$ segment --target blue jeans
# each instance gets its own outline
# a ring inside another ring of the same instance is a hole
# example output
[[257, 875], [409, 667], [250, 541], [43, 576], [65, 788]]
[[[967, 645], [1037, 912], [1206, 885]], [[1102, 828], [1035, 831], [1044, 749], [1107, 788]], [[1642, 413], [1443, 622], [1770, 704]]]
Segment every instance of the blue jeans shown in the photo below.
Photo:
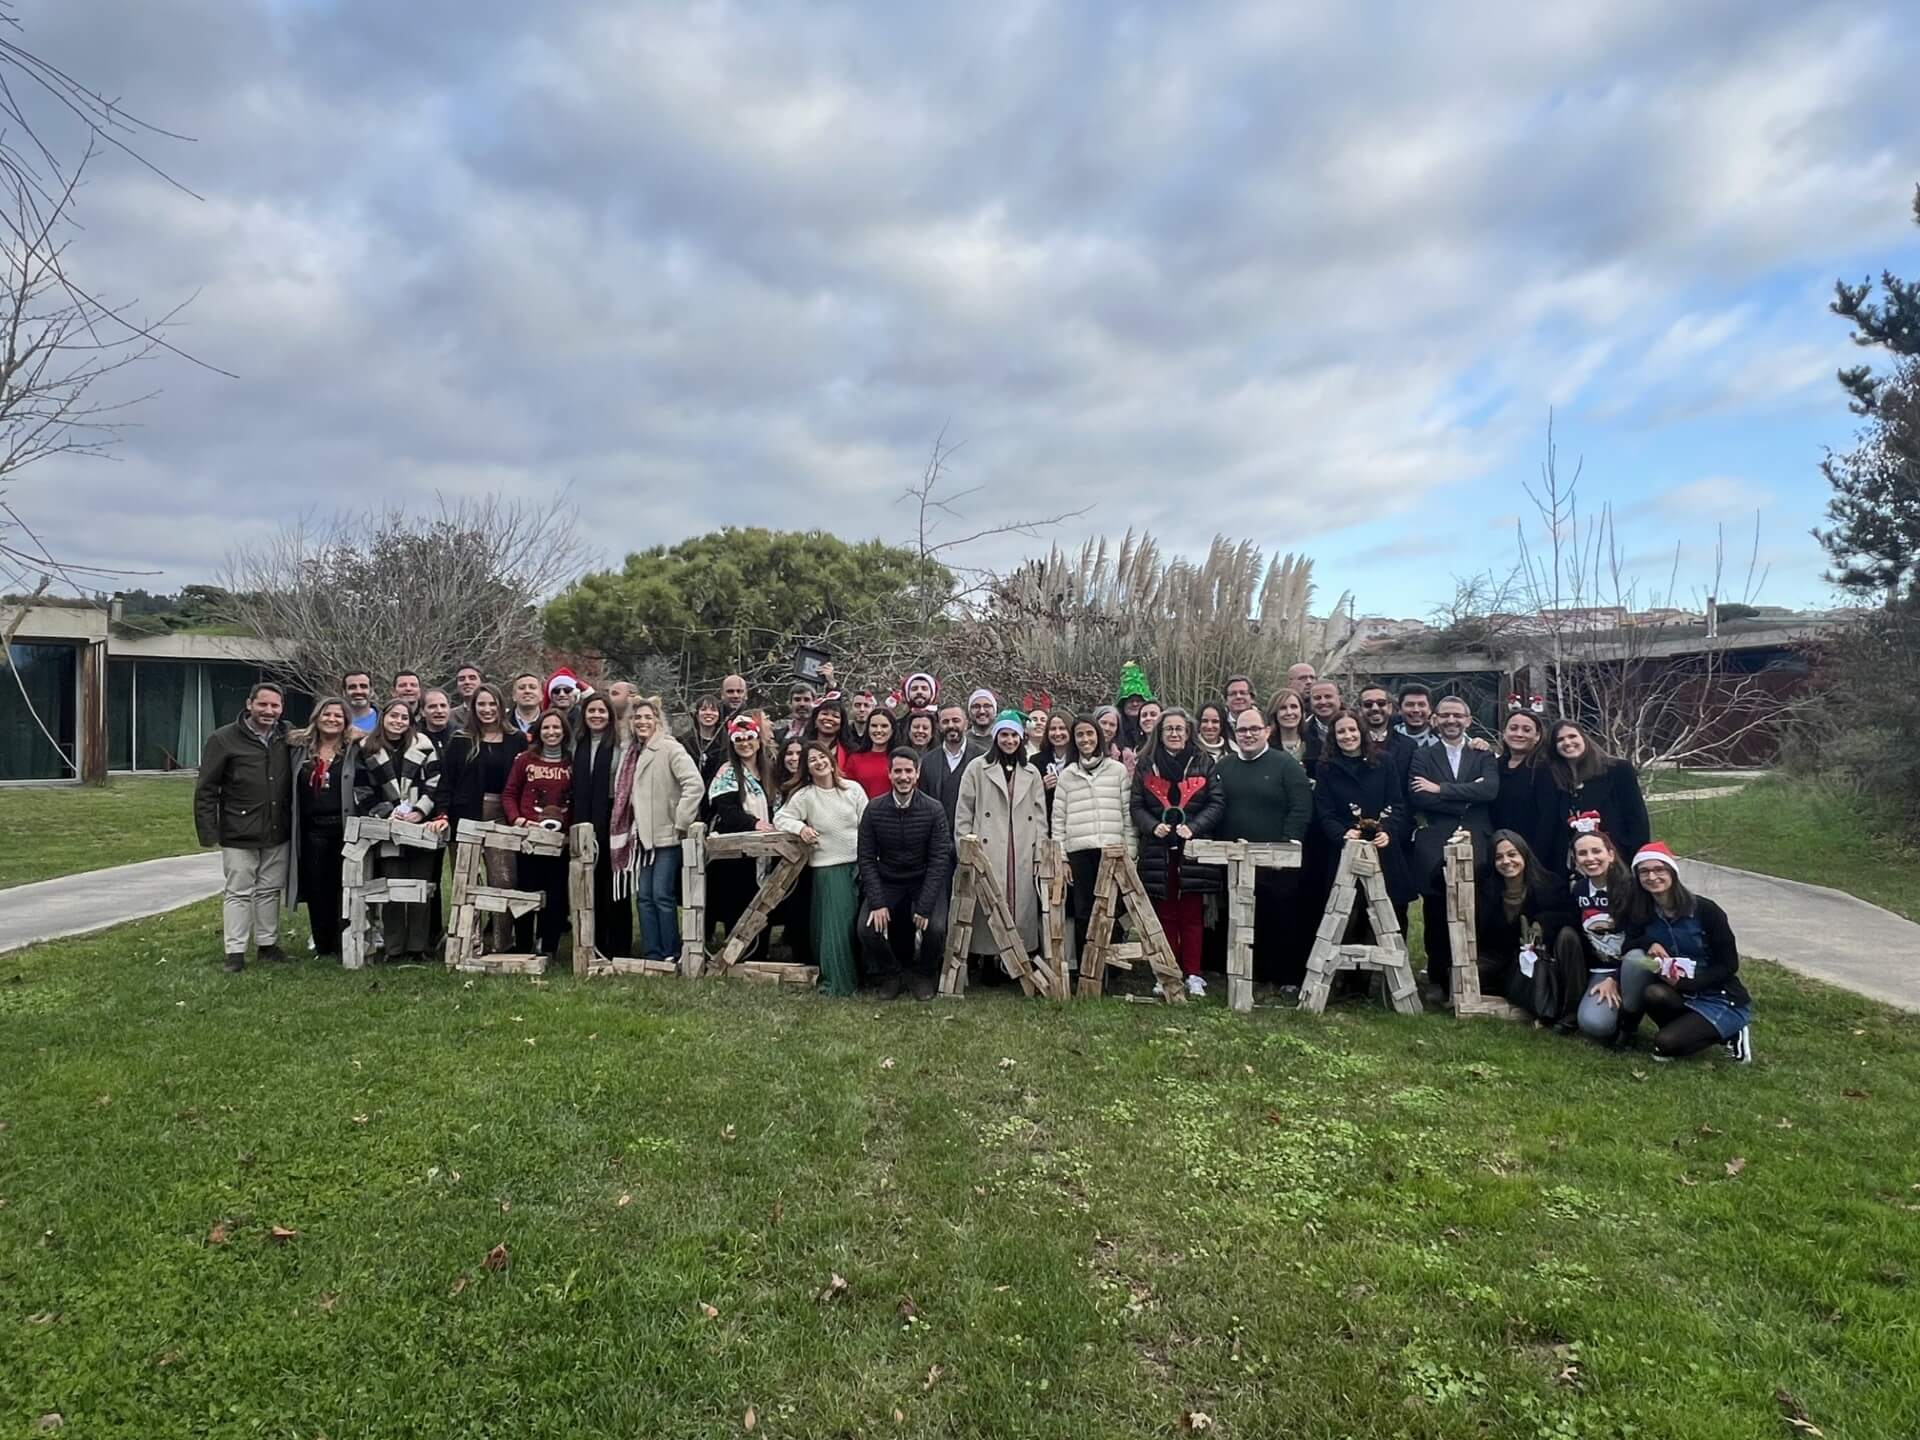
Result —
[[1595, 969], [1590, 972], [1588, 989], [1610, 974], [1615, 977], [1621, 993], [1621, 1004], [1618, 1008], [1601, 1003], [1589, 993], [1583, 993], [1578, 1005], [1577, 1019], [1580, 1030], [1589, 1037], [1598, 1040], [1610, 1040], [1618, 1030], [1620, 1017], [1623, 1010], [1637, 1017], [1644, 1007], [1642, 997], [1647, 983], [1658, 974], [1658, 965], [1642, 951], [1636, 950], [1625, 954], [1617, 971]]
[[662, 960], [676, 959], [680, 949], [678, 914], [682, 852], [678, 844], [655, 850], [651, 863], [643, 862], [635, 867], [634, 894], [640, 922], [642, 959]]

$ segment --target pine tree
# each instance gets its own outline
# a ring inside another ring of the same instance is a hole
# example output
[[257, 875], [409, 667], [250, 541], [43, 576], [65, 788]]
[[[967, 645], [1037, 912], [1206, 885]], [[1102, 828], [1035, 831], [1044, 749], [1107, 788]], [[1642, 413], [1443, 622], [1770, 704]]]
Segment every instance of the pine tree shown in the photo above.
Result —
[[[1852, 450], [1829, 454], [1821, 468], [1835, 492], [1826, 509], [1832, 527], [1812, 531], [1833, 561], [1826, 578], [1843, 589], [1880, 598], [1889, 609], [1914, 596], [1920, 584], [1920, 283], [1882, 272], [1879, 303], [1872, 302], [1873, 281], [1853, 285], [1838, 281], [1831, 311], [1853, 323], [1855, 344], [1884, 348], [1899, 360], [1889, 375], [1876, 375], [1869, 365], [1844, 368], [1836, 376], [1850, 398], [1850, 408], [1867, 420]], [[1920, 188], [1915, 188], [1914, 219], [1920, 225]]]

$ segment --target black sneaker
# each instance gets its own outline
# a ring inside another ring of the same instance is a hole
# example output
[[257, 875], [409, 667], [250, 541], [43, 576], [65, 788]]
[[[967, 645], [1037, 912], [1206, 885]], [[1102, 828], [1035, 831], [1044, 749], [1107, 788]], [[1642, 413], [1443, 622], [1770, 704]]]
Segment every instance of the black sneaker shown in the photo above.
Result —
[[239, 973], [245, 970], [245, 953], [228, 953], [225, 957], [222, 968], [227, 973]]
[[288, 958], [282, 947], [276, 944], [257, 947], [257, 960], [261, 963], [278, 963], [285, 962]]
[[932, 1001], [937, 995], [937, 984], [931, 976], [917, 975], [912, 981], [912, 992], [916, 1000], [922, 1002]]
[[897, 999], [902, 992], [901, 978], [897, 975], [886, 975], [879, 983], [876, 994], [876, 999], [883, 1002]]

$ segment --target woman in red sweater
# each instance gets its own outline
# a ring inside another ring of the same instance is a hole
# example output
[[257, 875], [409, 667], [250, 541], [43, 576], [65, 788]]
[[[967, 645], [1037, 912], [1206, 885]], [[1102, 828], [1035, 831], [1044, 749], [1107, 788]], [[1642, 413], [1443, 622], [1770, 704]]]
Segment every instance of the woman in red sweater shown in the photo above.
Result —
[[[560, 711], [544, 711], [534, 728], [535, 742], [515, 758], [502, 797], [502, 807], [509, 822], [517, 826], [535, 826], [565, 832], [571, 821], [572, 768], [566, 740], [567, 724]], [[533, 952], [549, 959], [556, 953], [560, 937], [568, 922], [567, 858], [562, 854], [519, 856], [519, 889], [545, 892], [545, 905], [537, 914], [538, 939]], [[515, 928], [524, 947], [533, 934], [536, 916], [524, 917]]]
[[891, 786], [889, 774], [889, 753], [894, 746], [895, 722], [890, 712], [876, 708], [869, 716], [865, 743], [846, 752], [841, 763], [843, 777], [862, 787], [869, 800], [876, 800], [888, 794]]

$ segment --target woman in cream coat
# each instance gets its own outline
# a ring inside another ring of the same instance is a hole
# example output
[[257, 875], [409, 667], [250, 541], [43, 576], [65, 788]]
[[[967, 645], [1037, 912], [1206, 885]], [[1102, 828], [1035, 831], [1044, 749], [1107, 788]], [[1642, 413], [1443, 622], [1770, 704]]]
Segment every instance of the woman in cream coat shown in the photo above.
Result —
[[1052, 838], [1066, 848], [1070, 874], [1070, 899], [1077, 953], [1084, 953], [1102, 848], [1115, 845], [1124, 846], [1130, 861], [1137, 843], [1129, 812], [1129, 780], [1125, 765], [1108, 755], [1105, 739], [1096, 720], [1085, 715], [1074, 720], [1071, 735], [1076, 759], [1060, 771], [1055, 785], [1051, 827]]
[[[1025, 718], [1008, 711], [996, 719], [990, 731], [990, 750], [962, 772], [954, 823], [955, 838], [974, 835], [982, 839], [986, 861], [998, 877], [1021, 941], [1029, 956], [1040, 950], [1040, 912], [1037, 872], [1038, 853], [1048, 834], [1043, 777], [1027, 760]], [[990, 927], [975, 920], [970, 950], [975, 955], [997, 954]]]
[[614, 787], [614, 808], [610, 826], [614, 893], [623, 900], [631, 887], [639, 914], [642, 959], [677, 960], [680, 948], [678, 918], [681, 839], [698, 817], [705, 790], [698, 767], [685, 747], [667, 731], [657, 697], [636, 697], [629, 704], [630, 742], [623, 754]]

